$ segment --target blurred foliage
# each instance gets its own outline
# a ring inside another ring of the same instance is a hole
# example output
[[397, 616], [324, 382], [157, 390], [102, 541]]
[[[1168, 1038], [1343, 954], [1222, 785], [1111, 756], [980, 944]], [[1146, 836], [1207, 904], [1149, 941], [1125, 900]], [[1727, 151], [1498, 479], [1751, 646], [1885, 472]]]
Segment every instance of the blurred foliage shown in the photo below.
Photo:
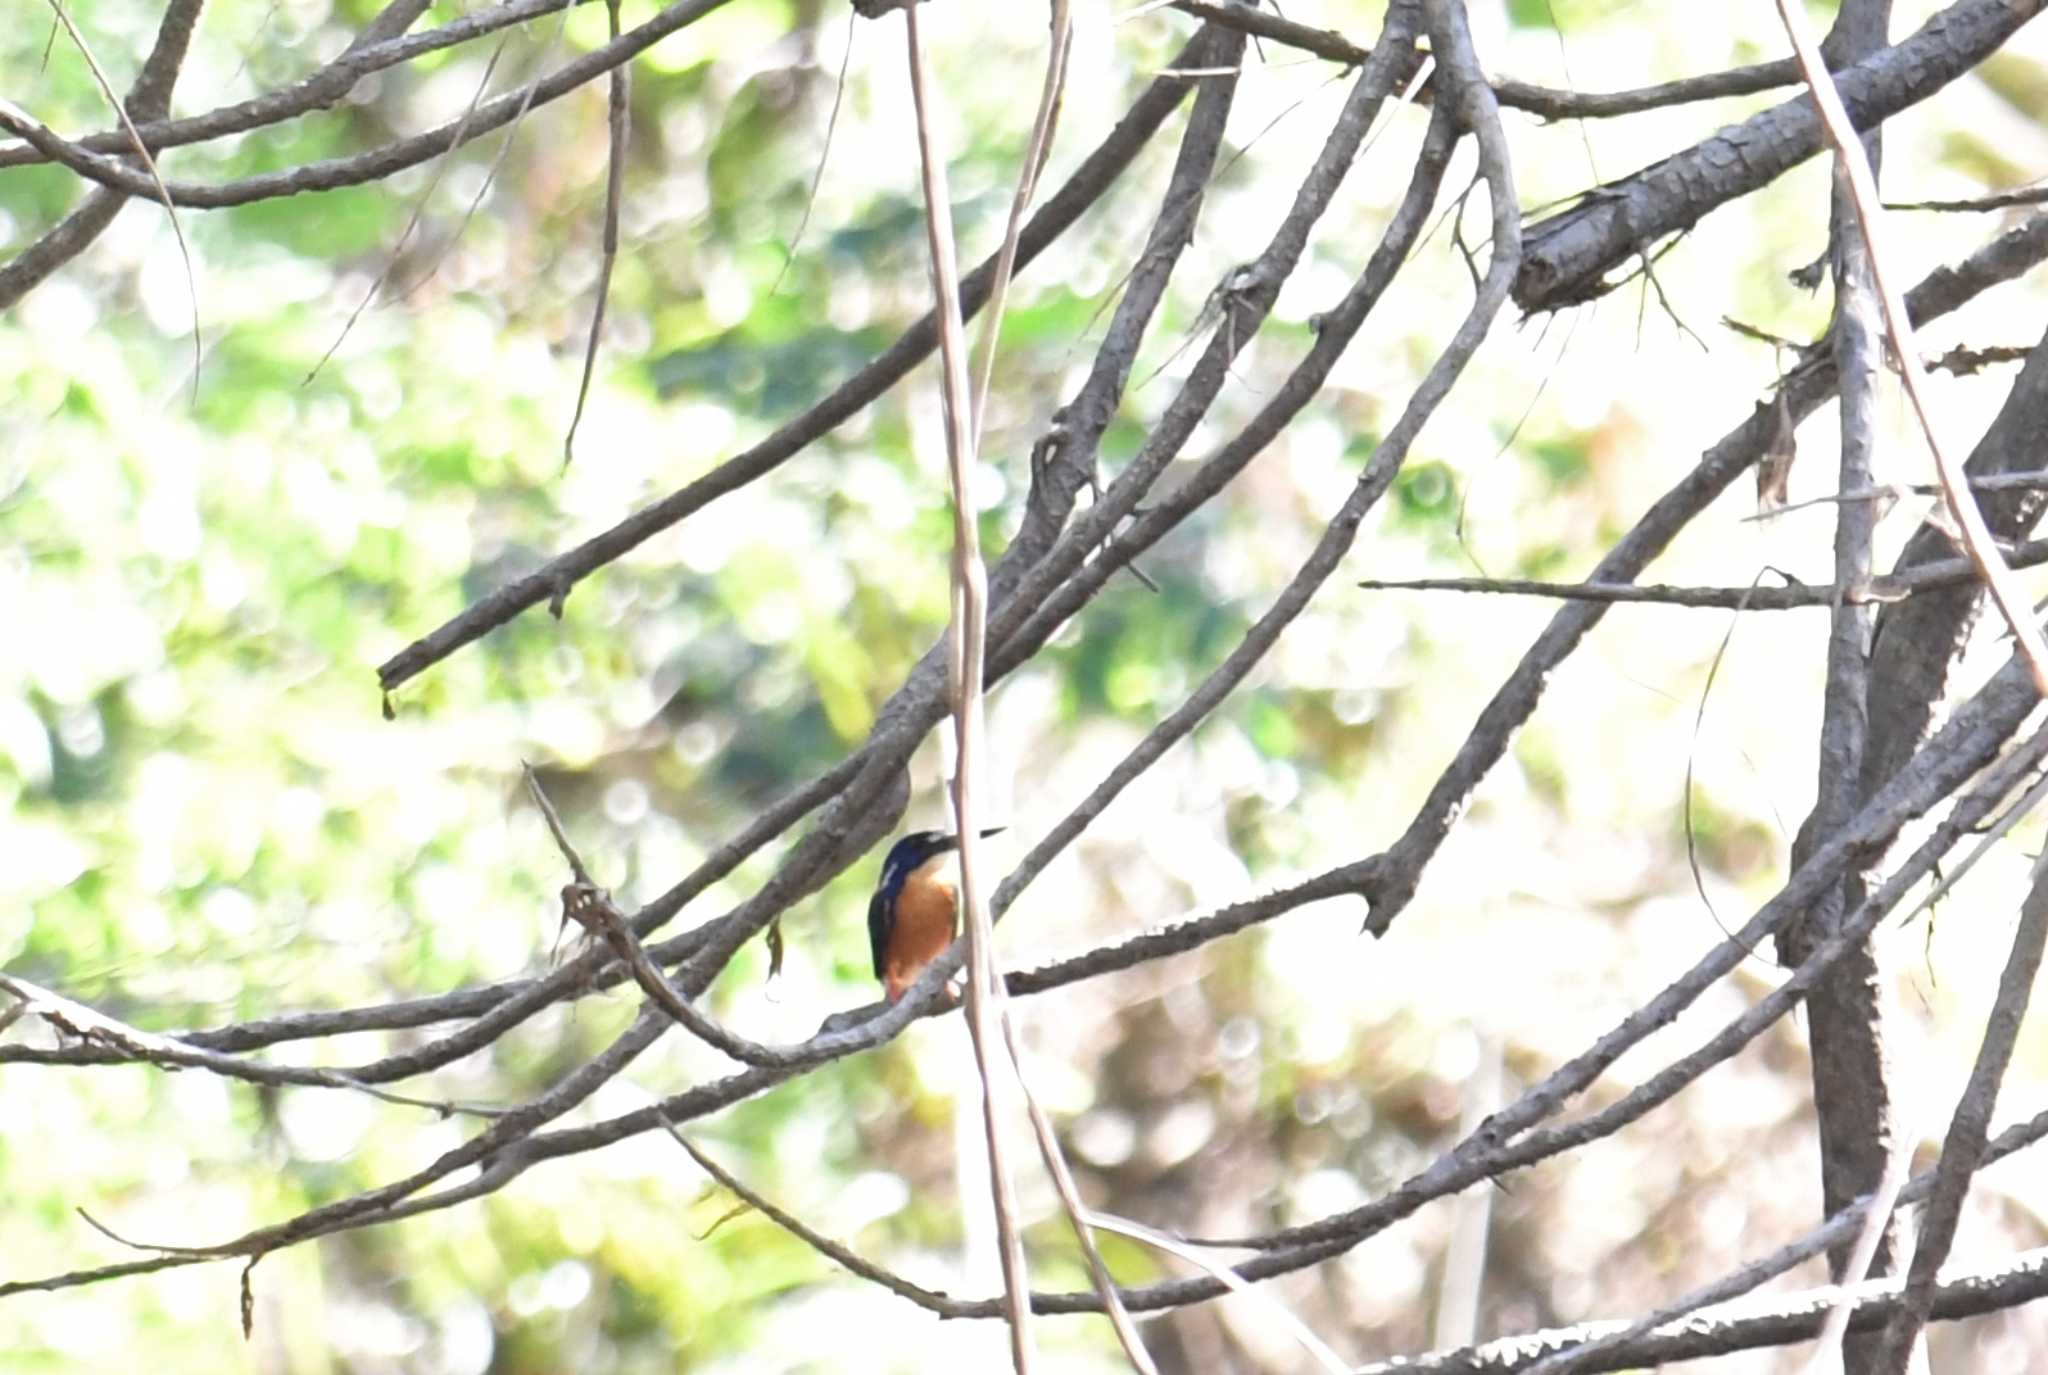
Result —
[[[478, 597], [719, 464], [849, 376], [926, 308], [924, 253], [895, 32], [814, 3], [737, 0], [635, 64], [624, 250], [575, 462], [561, 459], [599, 267], [606, 96], [593, 86], [390, 183], [179, 217], [197, 262], [199, 377], [184, 269], [163, 215], [131, 205], [96, 246], [0, 320], [0, 597], [13, 611], [0, 671], [0, 964], [153, 1031], [415, 996], [542, 970], [557, 942], [559, 863], [518, 782], [532, 759], [601, 880], [635, 903], [665, 890], [765, 804], [839, 760], [944, 626], [949, 537], [930, 367], [805, 452], [575, 588], [559, 621], [532, 611], [407, 685], [381, 720], [374, 666]], [[1820, 663], [1813, 623], [1744, 628], [1699, 735], [1693, 717], [1724, 621], [1627, 609], [1608, 619], [1479, 797], [1395, 938], [1362, 945], [1355, 903], [1320, 906], [1182, 959], [1026, 1004], [1033, 1078], [1103, 1205], [1187, 1233], [1240, 1234], [1352, 1206], [1427, 1161], [1456, 1131], [1477, 1066], [1498, 1056], [1511, 1082], [1541, 1074], [1714, 933], [1694, 894], [1679, 804], [1692, 757], [1694, 853], [1724, 912], [1770, 891], [1810, 779], [1810, 711], [1783, 708]], [[1252, 679], [1037, 882], [1003, 935], [1025, 964], [1373, 852], [1395, 836], [1547, 608], [1355, 591], [1350, 579], [1464, 571], [1573, 577], [1775, 377], [1775, 359], [1719, 337], [1709, 353], [1632, 295], [1542, 338], [1503, 329], [1364, 528], [1352, 559]], [[934, 1321], [844, 1275], [717, 1189], [654, 1135], [532, 1171], [487, 1200], [270, 1257], [254, 1271], [255, 1337], [242, 1341], [234, 1267], [208, 1266], [0, 1303], [8, 1370], [480, 1372], [987, 1368], [998, 1333]], [[992, 703], [1011, 838], [1027, 846], [1229, 654], [1311, 548], [1470, 293], [1462, 259], [1439, 232], [1403, 276], [1317, 403], [1226, 493], [1110, 587]], [[0, 1247], [8, 1279], [132, 1258], [74, 1217], [81, 1206], [125, 1237], [201, 1245], [408, 1174], [465, 1137], [464, 1122], [332, 1092], [231, 1087], [193, 1073], [0, 1067]], [[694, 1124], [695, 1139], [782, 1204], [926, 1284], [979, 1293], [992, 1278], [958, 1258], [981, 1224], [957, 1024], [944, 1021]], [[1487, 1330], [1631, 1306], [1646, 1253], [1674, 1289], [1805, 1213], [1798, 1053], [1791, 1030], [1733, 1066], [1754, 1153], [1801, 1162], [1760, 1185], [1739, 1149], [1665, 1185], [1595, 1152], [1502, 1199]], [[998, 551], [1022, 518], [1024, 453], [1085, 370], [1170, 167], [1175, 121], [1110, 197], [1020, 281], [990, 412], [984, 534]], [[1239, 96], [1228, 166], [1102, 450], [1109, 473], [1130, 459], [1192, 360], [1208, 288], [1266, 237], [1344, 88], [1269, 47]], [[1609, 3], [1515, 2], [1480, 15], [1488, 68], [1561, 83], [1560, 41], [1586, 86], [1619, 86], [1775, 53], [1770, 29]], [[1042, 14], [931, 5], [967, 257], [995, 247], [1038, 70]], [[1679, 316], [1810, 334], [1826, 314], [1781, 275], [1817, 249], [1826, 174], [1814, 167], [1715, 217], [1659, 268]], [[351, 153], [461, 115], [495, 39], [378, 74], [335, 109], [163, 157], [167, 176], [214, 181]], [[1303, 274], [1185, 457], [1199, 458], [1266, 399], [1387, 219], [1423, 121], [1401, 111], [1318, 234]], [[752, 1036], [787, 1041], [872, 994], [861, 914], [874, 865], [862, 863], [789, 915], [790, 967], [775, 985], [754, 948], [714, 988], [715, 1012]], [[207, 8], [175, 108], [183, 114], [287, 84], [336, 52], [380, 6], [368, 0], [224, 0]], [[1445, 1220], [1434, 1212], [1275, 1292], [1358, 1359], [1422, 1342]], [[2039, 42], [1887, 135], [1896, 184], [1931, 194], [2041, 165], [2039, 130], [2013, 113], [2042, 70]], [[519, 1103], [607, 1045], [637, 1005], [621, 991], [542, 1016], [412, 1090], [467, 1101]], [[1585, 128], [1516, 125], [1531, 204], [1658, 156], [1764, 100]], [[1056, 185], [1188, 31], [1180, 16], [1084, 32], [1048, 185]], [[66, 133], [104, 125], [105, 103], [75, 49], [38, 22], [0, 28], [0, 88]], [[1735, 583], [1769, 560], [1826, 572], [1827, 527], [1816, 517], [1758, 533], [1733, 497], [1658, 572]], [[1152, 1326], [1160, 1345], [1205, 1368], [1294, 1369], [1254, 1309], [1221, 1303]], [[1748, 1232], [1696, 1234], [1702, 1212], [1602, 1233], [1579, 1172], [1634, 1181], [1646, 1219], [1686, 1192], [1743, 1200]], [[20, 253], [77, 200], [69, 175], [0, 170], [0, 256]], [[604, 41], [604, 14], [593, 5], [510, 36], [490, 93]], [[607, 1116], [725, 1069], [672, 1035], [573, 1119]], [[133, 78], [162, 7], [110, 0], [78, 16], [117, 88]], [[1982, 953], [1957, 936], [1928, 1005], [1932, 1038], [1969, 1016]], [[277, 1059], [349, 1066], [421, 1042], [433, 1028], [280, 1047]], [[1040, 1281], [1085, 1283], [1048, 1194], [1028, 1185]], [[772, 874], [785, 840], [700, 897], [680, 923], [711, 919]], [[1104, 1327], [1048, 1326], [1062, 1370], [1117, 1367]], [[1901, 232], [1918, 272], [1976, 241], [1922, 221]], [[1118, 1274], [1136, 1283], [1181, 1271], [1133, 1242], [1104, 1241]], [[940, 749], [919, 755], [912, 824], [939, 824]], [[1290, 15], [1369, 36], [1381, 6]], [[1949, 383], [1959, 413], [1988, 414], [1997, 377]], [[854, 55], [829, 157], [824, 135], [848, 38]], [[1626, 1148], [1680, 1156], [1681, 1120]]]

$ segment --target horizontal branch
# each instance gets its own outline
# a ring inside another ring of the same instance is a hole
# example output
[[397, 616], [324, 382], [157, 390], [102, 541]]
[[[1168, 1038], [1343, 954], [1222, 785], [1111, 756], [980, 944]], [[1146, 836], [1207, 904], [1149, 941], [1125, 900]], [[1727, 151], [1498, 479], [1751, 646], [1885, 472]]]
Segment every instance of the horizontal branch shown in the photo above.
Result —
[[[1426, 578], [1407, 580], [1363, 580], [1356, 585], [1367, 590], [1414, 591], [1444, 591], [1542, 597], [1570, 601], [1653, 604], [1687, 608], [1744, 611], [1774, 611], [1834, 606], [1838, 603], [1892, 603], [1922, 591], [1974, 582], [1977, 576], [1967, 560], [1959, 558], [1916, 566], [1897, 574], [1873, 578], [1860, 587], [1797, 583], [1782, 587], [1715, 587], [1593, 582], [1569, 583], [1534, 580], [1477, 578]], [[2048, 540], [2035, 540], [2011, 548], [2006, 561], [2016, 569], [2048, 564]]]
[[[1867, 1281], [1848, 1290], [1828, 1285], [1793, 1296], [1706, 1310], [1667, 1324], [1625, 1345], [1617, 1345], [1586, 1370], [1606, 1371], [1640, 1369], [1764, 1347], [1789, 1345], [1818, 1335], [1830, 1311], [1846, 1301], [1852, 1305], [1851, 1327], [1862, 1331], [1880, 1326], [1898, 1309], [1905, 1281], [1896, 1276]], [[1564, 1347], [1581, 1344], [1626, 1326], [1622, 1321], [1603, 1321], [1541, 1331], [1456, 1350], [1360, 1366], [1355, 1375], [1512, 1375]], [[2005, 1310], [2048, 1296], [2048, 1248], [2020, 1253], [2001, 1265], [1950, 1277], [1935, 1289], [1932, 1311], [1937, 1320], [1956, 1320]]]
[[83, 1045], [100, 1048], [108, 1054], [103, 1063], [147, 1063], [170, 1069], [200, 1069], [231, 1079], [277, 1087], [294, 1086], [346, 1089], [399, 1105], [426, 1108], [444, 1115], [501, 1116], [504, 1109], [411, 1096], [380, 1089], [346, 1072], [312, 1067], [265, 1064], [198, 1047], [136, 1028], [28, 981], [0, 972], [0, 990], [19, 1000], [16, 1007]]
[[[1499, 104], [1554, 119], [1612, 117], [1697, 101], [1750, 94], [1794, 83], [1799, 78], [1796, 63], [1790, 58], [1613, 93], [1590, 93], [1555, 89], [1506, 78], [1488, 79]], [[1197, 17], [1296, 48], [1348, 66], [1363, 65], [1372, 51], [1333, 30], [1315, 28], [1248, 5], [1217, 3], [1213, 0], [1173, 0], [1173, 8]]]
[[[367, 76], [426, 54], [460, 44], [588, 0], [512, 0], [460, 17], [419, 34], [400, 34], [427, 6], [419, 0], [403, 0], [382, 12], [335, 59], [284, 88], [197, 115], [136, 121], [135, 135], [150, 151], [202, 142], [265, 127], [339, 103]], [[69, 141], [71, 146], [90, 153], [120, 153], [134, 146], [127, 129], [116, 127]], [[0, 168], [47, 163], [54, 160], [29, 144], [0, 148]]]
[[378, 180], [435, 157], [522, 117], [529, 108], [554, 101], [605, 73], [726, 4], [729, 0], [678, 0], [645, 23], [528, 84], [479, 105], [452, 122], [359, 154], [318, 161], [225, 183], [200, 183], [172, 180], [158, 182], [116, 158], [93, 152], [62, 138], [19, 108], [0, 100], [0, 127], [33, 145], [47, 157], [111, 189], [133, 196], [190, 208], [226, 208], [294, 194], [338, 189]]
[[2048, 187], [2037, 186], [1975, 198], [1955, 200], [1933, 200], [1917, 202], [1885, 202], [1885, 209], [1906, 211], [1978, 212], [2048, 203]]

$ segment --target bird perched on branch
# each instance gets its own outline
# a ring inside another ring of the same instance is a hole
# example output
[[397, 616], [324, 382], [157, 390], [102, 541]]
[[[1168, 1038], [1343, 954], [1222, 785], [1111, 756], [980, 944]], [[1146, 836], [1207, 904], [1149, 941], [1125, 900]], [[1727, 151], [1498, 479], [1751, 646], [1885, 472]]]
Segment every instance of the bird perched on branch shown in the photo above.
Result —
[[[917, 831], [904, 836], [889, 850], [869, 910], [868, 923], [875, 976], [882, 981], [889, 1003], [897, 1002], [928, 964], [946, 950], [957, 934], [957, 901], [954, 886], [939, 876], [947, 855], [958, 848], [959, 837], [935, 831]], [[982, 831], [983, 836], [996, 835], [1003, 827]]]

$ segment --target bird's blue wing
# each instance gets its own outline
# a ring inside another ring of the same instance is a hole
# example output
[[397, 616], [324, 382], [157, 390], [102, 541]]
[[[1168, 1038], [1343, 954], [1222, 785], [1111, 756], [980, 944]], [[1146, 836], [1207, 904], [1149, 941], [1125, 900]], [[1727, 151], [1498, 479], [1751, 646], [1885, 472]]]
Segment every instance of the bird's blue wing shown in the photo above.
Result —
[[884, 977], [885, 954], [891, 929], [893, 923], [888, 889], [885, 885], [877, 890], [871, 900], [868, 916], [871, 951], [874, 974], [878, 980]]

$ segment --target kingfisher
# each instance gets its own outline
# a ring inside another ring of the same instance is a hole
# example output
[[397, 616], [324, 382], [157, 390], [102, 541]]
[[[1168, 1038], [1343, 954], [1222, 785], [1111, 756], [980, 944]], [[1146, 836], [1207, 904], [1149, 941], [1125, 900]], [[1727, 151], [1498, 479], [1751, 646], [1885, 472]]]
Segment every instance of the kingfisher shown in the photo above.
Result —
[[[958, 848], [959, 836], [936, 831], [918, 831], [903, 836], [889, 851], [867, 915], [874, 971], [883, 984], [888, 1002], [895, 1004], [928, 964], [945, 951], [957, 934], [957, 901], [954, 886], [938, 876], [948, 854]], [[1001, 827], [980, 832], [984, 837], [1000, 833]]]

